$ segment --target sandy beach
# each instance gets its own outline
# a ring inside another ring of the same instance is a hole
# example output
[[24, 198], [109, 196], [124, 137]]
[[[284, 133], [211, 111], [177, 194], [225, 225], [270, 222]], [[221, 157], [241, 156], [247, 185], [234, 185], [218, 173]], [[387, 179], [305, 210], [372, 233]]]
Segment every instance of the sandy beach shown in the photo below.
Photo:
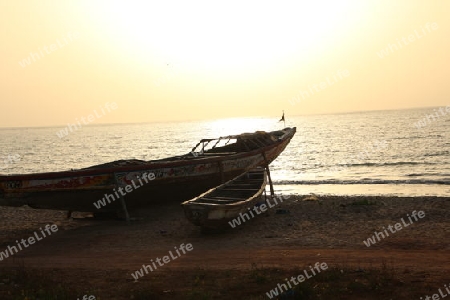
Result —
[[[448, 265], [450, 229], [448, 218], [450, 209], [450, 198], [422, 197], [410, 198], [376, 197], [319, 197], [311, 201], [303, 201], [307, 196], [292, 196], [280, 205], [242, 225], [219, 233], [204, 233], [186, 220], [179, 204], [171, 204], [153, 207], [132, 215], [137, 219], [128, 225], [122, 220], [95, 220], [87, 214], [75, 213], [73, 219], [66, 219], [66, 212], [7, 207], [0, 207], [0, 251], [16, 244], [15, 240], [26, 239], [48, 224], [58, 226], [57, 232], [1, 261], [0, 294], [3, 299], [13, 299], [31, 287], [27, 287], [33, 280], [45, 290], [59, 285], [64, 288], [68, 299], [92, 294], [98, 299], [227, 299], [265, 299], [268, 291], [284, 281], [285, 276], [319, 262], [325, 262], [331, 270], [339, 271], [335, 281], [357, 282], [371, 272], [382, 272], [389, 269], [393, 284], [391, 294], [396, 292], [394, 299], [408, 299], [432, 294], [449, 282], [450, 269]], [[192, 245], [193, 249], [150, 272], [137, 281], [130, 275], [157, 258], [162, 258], [183, 243]], [[335, 294], [336, 299], [356, 299], [362, 295], [367, 299], [381, 299], [381, 294], [360, 287], [354, 291], [350, 288], [345, 297]], [[379, 239], [368, 248], [363, 241], [399, 222], [404, 228]], [[251, 280], [239, 288], [242, 282], [234, 282], [240, 276], [250, 278], [256, 272], [262, 272], [263, 284]], [[331, 299], [313, 288], [309, 297], [291, 299]], [[410, 219], [414, 211], [423, 211], [424, 218]], [[217, 286], [209, 281], [216, 280], [229, 279]], [[280, 279], [272, 278], [273, 270], [280, 273]]]

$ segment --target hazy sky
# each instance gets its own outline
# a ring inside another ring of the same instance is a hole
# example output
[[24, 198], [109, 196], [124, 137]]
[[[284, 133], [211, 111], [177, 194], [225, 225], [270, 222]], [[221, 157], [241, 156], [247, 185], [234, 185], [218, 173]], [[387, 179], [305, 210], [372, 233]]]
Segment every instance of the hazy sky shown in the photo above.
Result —
[[0, 127], [65, 125], [97, 113], [91, 122], [102, 123], [142, 122], [205, 119], [251, 116], [280, 116], [283, 109], [289, 115], [450, 105], [450, 0], [435, 0], [275, 1], [68, 1], [0, 0], [0, 67]]

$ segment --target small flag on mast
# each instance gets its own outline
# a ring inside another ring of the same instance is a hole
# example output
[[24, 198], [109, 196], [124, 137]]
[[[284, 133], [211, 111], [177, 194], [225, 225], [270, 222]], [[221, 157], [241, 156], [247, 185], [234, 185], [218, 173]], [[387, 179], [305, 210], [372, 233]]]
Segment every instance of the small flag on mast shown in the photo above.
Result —
[[284, 123], [284, 127], [285, 125], [285, 120], [284, 109], [283, 112], [281, 119], [280, 118], [279, 122], [283, 121]]

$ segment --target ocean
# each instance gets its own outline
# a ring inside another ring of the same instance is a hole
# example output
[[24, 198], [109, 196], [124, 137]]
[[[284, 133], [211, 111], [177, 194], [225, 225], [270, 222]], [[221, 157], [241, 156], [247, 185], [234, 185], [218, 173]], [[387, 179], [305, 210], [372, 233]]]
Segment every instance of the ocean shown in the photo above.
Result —
[[[297, 132], [285, 151], [271, 164], [272, 179], [277, 193], [332, 195], [380, 195], [403, 196], [450, 196], [450, 112], [438, 108], [361, 112], [338, 114], [306, 116], [290, 116], [286, 111], [286, 127], [297, 127]], [[13, 174], [58, 171], [81, 168], [120, 159], [133, 159], [151, 160], [190, 152], [200, 139], [261, 130], [271, 131], [283, 128], [284, 123], [272, 118], [237, 118], [208, 121], [97, 125], [93, 123], [87, 126], [27, 128], [0, 128], [0, 174]]]

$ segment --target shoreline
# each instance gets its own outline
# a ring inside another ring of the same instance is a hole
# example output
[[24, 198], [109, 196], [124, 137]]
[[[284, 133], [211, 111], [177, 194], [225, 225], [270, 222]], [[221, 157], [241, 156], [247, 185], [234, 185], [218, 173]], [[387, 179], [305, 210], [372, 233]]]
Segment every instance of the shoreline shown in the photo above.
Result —
[[440, 197], [446, 198], [450, 193], [450, 185], [440, 184], [429, 184], [425, 183], [421, 184], [355, 184], [300, 184], [278, 184], [274, 183], [274, 187], [276, 191], [286, 194], [291, 194], [297, 196], [302, 196], [310, 194], [315, 194], [319, 196], [339, 196], [346, 197], [350, 196], [355, 197], [370, 197], [374, 196], [379, 197]]

